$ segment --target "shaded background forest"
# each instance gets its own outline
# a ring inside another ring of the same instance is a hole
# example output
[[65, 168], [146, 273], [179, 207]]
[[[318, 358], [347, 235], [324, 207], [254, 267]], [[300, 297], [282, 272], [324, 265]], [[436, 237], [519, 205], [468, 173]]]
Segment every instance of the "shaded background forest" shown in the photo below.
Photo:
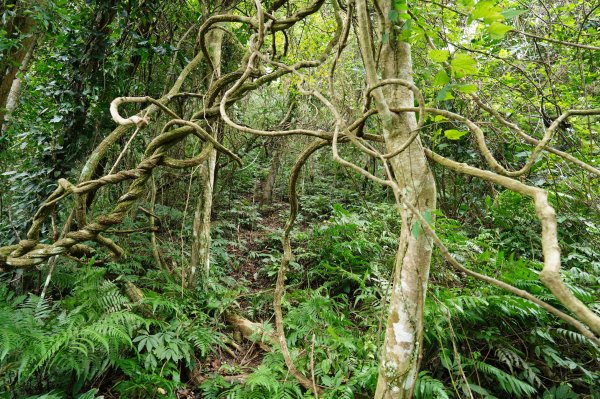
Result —
[[[162, 169], [154, 174], [151, 191], [123, 223], [106, 234], [126, 250], [125, 256], [115, 261], [98, 248], [83, 259], [61, 257], [33, 270], [0, 273], [0, 393], [1, 397], [93, 397], [312, 398], [288, 373], [279, 349], [269, 341], [273, 326], [273, 287], [282, 257], [281, 233], [289, 212], [287, 180], [294, 161], [310, 139], [301, 137], [255, 137], [224, 126], [219, 139], [243, 159], [242, 167], [220, 154], [217, 158], [212, 208], [210, 278], [197, 284], [190, 281], [191, 240], [197, 200], [202, 196], [199, 169]], [[88, 155], [115, 126], [108, 111], [111, 100], [124, 95], [164, 96], [186, 64], [200, 51], [198, 30], [205, 19], [229, 7], [240, 14], [251, 13], [252, 3], [147, 0], [3, 1], [0, 37], [3, 94], [17, 76], [19, 87], [0, 134], [0, 244], [9, 246], [23, 238], [40, 203], [55, 189], [59, 177], [75, 182]], [[326, 148], [309, 160], [299, 178], [300, 215], [292, 236], [294, 255], [287, 278], [288, 291], [284, 304], [287, 339], [298, 368], [315, 379], [327, 398], [371, 398], [377, 378], [380, 345], [400, 224], [392, 192], [333, 161]], [[425, 348], [415, 395], [419, 398], [494, 398], [600, 398], [598, 347], [535, 304], [452, 271], [438, 252], [434, 252], [425, 315]], [[494, 154], [507, 163], [524, 162], [532, 149], [463, 97], [473, 90], [472, 84], [452, 80], [425, 45], [428, 36], [479, 61], [476, 91], [536, 138], [550, 119], [568, 108], [600, 108], [597, 52], [494, 31], [463, 32], [459, 14], [427, 1], [408, 35], [413, 45], [416, 83], [435, 106], [465, 115], [485, 126]], [[541, 269], [540, 227], [530, 201], [519, 194], [432, 165], [439, 192], [436, 231], [461, 262], [561, 307], [536, 276]], [[558, 214], [564, 280], [577, 297], [598, 313], [600, 277], [600, 210], [598, 177], [545, 153], [522, 180], [548, 190]], [[232, 114], [243, 124], [264, 129], [291, 126], [330, 129], [328, 114], [317, 103], [304, 99], [291, 83], [282, 78], [254, 91], [232, 106]], [[598, 45], [599, 5], [592, 1], [524, 4], [507, 0], [501, 3], [506, 23], [566, 41], [582, 40]], [[443, 156], [476, 165], [484, 163], [466, 132], [443, 118], [430, 116], [421, 139]], [[554, 145], [597, 168], [600, 162], [597, 117], [581, 117], [560, 128]], [[333, 28], [333, 17], [324, 11], [311, 16], [288, 40], [292, 59], [312, 58], [324, 48]], [[350, 43], [351, 51], [339, 61], [343, 76], [335, 90], [349, 118], [360, 112], [363, 77], [356, 43]], [[122, 169], [134, 168], [155, 131], [127, 144], [126, 136], [99, 165], [95, 178], [108, 173], [118, 158]], [[250, 33], [242, 24], [231, 24], [222, 44], [222, 73], [235, 71]], [[210, 66], [202, 62], [184, 83], [185, 92], [202, 93], [209, 84]], [[57, 240], [70, 208], [57, 207], [42, 232], [46, 242]], [[120, 186], [98, 190], [91, 213], [110, 207], [126, 191]], [[375, 160], [349, 147], [342, 149], [344, 156], [377, 175], [385, 173]], [[195, 111], [194, 98], [173, 101], [173, 109], [184, 115]], [[253, 322], [262, 333], [241, 337], [239, 319]], [[183, 158], [198, 151], [191, 139], [174, 150]], [[327, 82], [327, 73], [317, 67], [309, 76], [316, 82]], [[377, 120], [368, 120], [364, 132], [377, 134]], [[308, 4], [300, 1], [288, 4], [292, 11]], [[453, 26], [436, 31], [436, 20]], [[458, 2], [457, 9], [469, 10], [469, 2]], [[538, 25], [528, 25], [535, 14]], [[49, 269], [53, 274], [44, 289]]]

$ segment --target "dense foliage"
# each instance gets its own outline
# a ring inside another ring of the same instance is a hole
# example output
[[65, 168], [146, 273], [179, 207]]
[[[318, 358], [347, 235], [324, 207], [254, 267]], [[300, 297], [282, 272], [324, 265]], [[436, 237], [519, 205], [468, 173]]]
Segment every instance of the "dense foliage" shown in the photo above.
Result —
[[[126, 250], [120, 259], [107, 256], [98, 242], [87, 255], [54, 257], [36, 268], [0, 272], [0, 398], [62, 398], [316, 398], [289, 373], [274, 332], [273, 305], [275, 283], [283, 255], [281, 237], [289, 211], [288, 179], [297, 157], [309, 140], [300, 136], [262, 138], [221, 126], [214, 136], [242, 158], [243, 167], [219, 153], [216, 162], [211, 225], [210, 275], [195, 285], [190, 263], [196, 204], [202, 196], [202, 167], [157, 170], [148, 184], [149, 190], [122, 222], [104, 234]], [[19, 71], [20, 98], [0, 134], [0, 247], [23, 240], [38, 205], [55, 189], [58, 178], [76, 181], [89, 153], [115, 127], [107, 108], [115, 97], [126, 95], [161, 97], [200, 48], [199, 27], [213, 14], [253, 15], [253, 1], [31, 1], [3, 1], [0, 52], [7, 60], [27, 37], [36, 35], [29, 63]], [[467, 116], [485, 126], [489, 149], [503, 162], [523, 165], [533, 150], [504, 124], [490, 122], [489, 114], [467, 99], [475, 91], [538, 140], [548, 119], [570, 108], [600, 108], [598, 77], [600, 51], [570, 46], [571, 42], [598, 46], [599, 6], [592, 1], [563, 1], [528, 4], [518, 1], [464, 1], [396, 2], [395, 33], [413, 45], [415, 81], [430, 105]], [[334, 161], [326, 148], [310, 158], [299, 176], [300, 212], [291, 236], [294, 255], [286, 277], [287, 291], [283, 301], [285, 335], [295, 366], [321, 389], [318, 398], [371, 398], [375, 391], [401, 223], [393, 192]], [[451, 269], [439, 249], [434, 250], [424, 314], [425, 325], [420, 370], [414, 392], [415, 398], [600, 398], [600, 348], [574, 328], [532, 302]], [[503, 187], [431, 165], [439, 191], [434, 230], [458, 260], [472, 270], [511, 284], [563, 310], [563, 306], [537, 276], [544, 266], [539, 223], [530, 199]], [[563, 279], [574, 296], [600, 315], [600, 179], [551, 153], [542, 154], [521, 181], [547, 190], [558, 215]], [[312, 100], [300, 101], [294, 75], [255, 89], [230, 108], [237, 122], [258, 128], [293, 127], [328, 130], [329, 112]], [[347, 10], [347, 2], [327, 1], [328, 7], [310, 15], [286, 37], [273, 34], [268, 46], [287, 48], [279, 59], [288, 63], [317, 57], [325, 48], [336, 23], [332, 10]], [[455, 161], [478, 165], [484, 163], [465, 127], [442, 116], [429, 113], [421, 138], [428, 147]], [[569, 119], [552, 144], [597, 169], [600, 165], [597, 115]], [[350, 119], [361, 113], [363, 73], [357, 41], [351, 41], [340, 60], [335, 95]], [[124, 136], [93, 173], [96, 179], [116, 168], [133, 169], [162, 126], [133, 141]], [[223, 25], [222, 70], [233, 75], [251, 32], [242, 22]], [[66, 198], [42, 227], [43, 244], [58, 241], [63, 224], [72, 224], [73, 199]], [[92, 193], [91, 217], [111, 208], [128, 189], [115, 184]], [[205, 62], [187, 79], [185, 92], [206, 94], [213, 72]], [[352, 147], [342, 147], [342, 155], [379, 177], [385, 174], [384, 166]], [[36, 29], [14, 36], [5, 21], [25, 16], [33, 18]], [[326, 90], [331, 60], [308, 73], [311, 83]], [[193, 114], [203, 98], [175, 100], [172, 108], [181, 115]], [[199, 152], [198, 142], [190, 138], [172, 150], [182, 158]], [[231, 315], [254, 322], [255, 334], [242, 336]], [[382, 127], [377, 117], [366, 121], [363, 133], [377, 135]], [[312, 2], [290, 0], [280, 12], [291, 14]], [[263, 195], [272, 174], [272, 198]], [[425, 234], [416, 223], [411, 234]], [[322, 35], [304, 35], [318, 27]], [[514, 31], [534, 32], [537, 39]]]

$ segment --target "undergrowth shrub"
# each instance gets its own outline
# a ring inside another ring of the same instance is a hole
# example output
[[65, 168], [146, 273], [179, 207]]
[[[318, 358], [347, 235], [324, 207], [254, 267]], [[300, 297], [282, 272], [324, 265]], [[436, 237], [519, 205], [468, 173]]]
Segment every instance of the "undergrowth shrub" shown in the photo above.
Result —
[[[120, 397], [129, 398], [166, 397], [174, 397], [175, 389], [183, 385], [181, 374], [192, 369], [198, 359], [206, 357], [220, 342], [219, 333], [215, 332], [206, 314], [194, 305], [197, 298], [176, 301], [171, 294], [174, 290], [165, 289], [162, 293], [146, 290], [141, 301], [134, 303], [123, 293], [127, 291], [123, 278], [107, 279], [107, 269], [90, 265], [81, 269], [71, 269], [75, 274], [71, 284], [60, 287], [60, 292], [69, 294], [60, 299], [49, 296], [44, 299], [32, 294], [18, 296], [10, 291], [8, 283], [0, 286], [0, 385], [9, 397], [23, 397], [30, 393], [44, 391], [48, 398], [76, 397], [89, 398], [80, 392], [95, 384], [109, 384], [102, 389], [118, 392]], [[120, 375], [114, 380], [104, 381], [103, 375]], [[162, 289], [170, 284], [163, 281]]]

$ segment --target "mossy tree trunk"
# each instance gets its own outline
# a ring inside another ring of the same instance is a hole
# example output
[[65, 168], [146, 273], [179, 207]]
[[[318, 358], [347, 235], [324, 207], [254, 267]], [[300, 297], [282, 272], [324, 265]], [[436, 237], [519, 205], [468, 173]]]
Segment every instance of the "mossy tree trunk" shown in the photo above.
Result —
[[278, 172], [281, 166], [282, 153], [284, 150], [284, 142], [282, 138], [275, 138], [268, 144], [269, 154], [271, 157], [271, 164], [266, 178], [261, 186], [260, 201], [260, 208], [263, 209], [271, 205], [273, 201], [273, 193]]
[[[407, 206], [399, 205], [402, 224], [399, 245], [395, 263], [394, 276], [383, 348], [381, 354], [380, 371], [375, 395], [376, 399], [411, 398], [417, 376], [422, 347], [423, 313], [432, 249], [431, 241], [424, 233], [420, 233], [419, 224]], [[378, 28], [383, 37], [387, 31], [388, 40], [384, 41], [377, 64], [373, 49], [373, 39], [368, 5], [366, 0], [360, 0], [356, 3], [360, 30], [359, 39], [369, 87], [375, 87], [383, 81], [393, 79], [412, 82], [412, 65], [410, 44], [400, 41], [394, 34], [394, 23], [391, 19], [393, 2], [381, 0], [377, 3], [378, 17]], [[399, 203], [410, 202], [422, 215], [431, 220], [436, 206], [436, 193], [435, 182], [418, 136], [406, 149], [389, 160], [398, 192], [402, 199]], [[411, 90], [396, 82], [383, 85], [372, 92], [374, 102], [382, 118], [383, 131], [386, 149], [391, 153], [403, 146], [417, 127], [416, 113], [395, 113], [391, 109], [414, 106], [414, 96]]]
[[[217, 156], [217, 151], [213, 149], [205, 163], [201, 165], [199, 183], [201, 187], [201, 195], [198, 200], [193, 223], [193, 234], [192, 249], [190, 267], [190, 283], [193, 287], [199, 279], [206, 281], [210, 272], [210, 256], [211, 240], [210, 231]], [[207, 80], [209, 85], [220, 77], [221, 73], [221, 61], [223, 38], [224, 32], [220, 29], [213, 29], [207, 33], [207, 46], [211, 59], [211, 63], [214, 69], [209, 71], [210, 76]], [[214, 137], [222, 136], [218, 133], [223, 129], [223, 125], [219, 120], [212, 125]]]

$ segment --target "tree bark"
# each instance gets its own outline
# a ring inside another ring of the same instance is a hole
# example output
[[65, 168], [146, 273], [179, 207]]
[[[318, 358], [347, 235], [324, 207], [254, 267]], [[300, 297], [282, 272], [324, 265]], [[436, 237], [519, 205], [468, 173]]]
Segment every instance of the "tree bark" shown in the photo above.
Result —
[[[417, 375], [422, 344], [423, 310], [428, 279], [432, 248], [430, 241], [425, 234], [419, 232], [419, 225], [410, 211], [405, 207], [401, 207], [402, 226], [399, 246], [395, 263], [394, 279], [377, 391], [375, 398], [397, 398], [412, 397], [412, 391]], [[389, 160], [400, 190], [405, 200], [413, 204], [422, 215], [429, 211], [429, 216], [433, 218], [436, 202], [436, 191], [434, 179], [427, 162], [420, 140], [416, 139], [403, 153]], [[385, 143], [388, 151], [393, 151], [402, 145], [417, 125], [414, 114], [393, 115], [391, 120], [384, 124]], [[383, 77], [392, 76], [410, 79], [411, 65], [410, 48], [408, 44], [402, 42], [394, 54], [382, 54], [383, 58], [390, 70], [383, 69]], [[385, 96], [398, 106], [409, 106], [414, 102], [411, 91], [399, 88], [385, 90], [390, 93]]]
[[214, 174], [216, 162], [216, 151], [212, 150], [205, 164], [201, 166], [199, 179], [202, 189], [202, 193], [198, 201], [194, 217], [193, 226], [193, 235], [191, 259], [191, 270], [190, 283], [193, 286], [198, 278], [206, 281], [210, 271], [210, 256], [211, 238], [210, 233], [212, 209], [214, 182]]
[[21, 95], [21, 89], [22, 81], [21, 77], [26, 71], [33, 52], [34, 52], [35, 43], [35, 39], [34, 37], [32, 45], [22, 61], [18, 71], [19, 73], [14, 79], [7, 97], [4, 109], [4, 114], [0, 123], [0, 137], [6, 131], [11, 114], [17, 109]]
[[[402, 222], [399, 246], [395, 262], [394, 278], [384, 342], [381, 354], [380, 371], [375, 395], [376, 399], [411, 398], [418, 372], [422, 346], [423, 312], [428, 279], [432, 248], [431, 242], [426, 235], [420, 232], [419, 225], [410, 211], [404, 206], [400, 206]], [[357, 4], [359, 27], [359, 39], [369, 87], [374, 87], [381, 81], [377, 75], [380, 71], [382, 79], [401, 79], [412, 82], [412, 65], [410, 45], [399, 40], [394, 33], [394, 23], [389, 19], [394, 2], [379, 0], [377, 6], [380, 32], [388, 32], [389, 39], [382, 46], [379, 60], [380, 68], [375, 63], [369, 13], [366, 0], [359, 0]], [[404, 151], [389, 160], [393, 176], [403, 200], [412, 204], [424, 215], [432, 218], [436, 205], [436, 193], [435, 182], [418, 136]], [[387, 150], [391, 152], [401, 147], [417, 127], [415, 113], [392, 113], [389, 108], [414, 106], [414, 96], [411, 90], [398, 84], [390, 84], [372, 91], [374, 102], [382, 118], [384, 139]]]
[[4, 131], [3, 127], [7, 113], [8, 103], [11, 96], [14, 81], [26, 58], [32, 49], [36, 41], [35, 28], [36, 27], [34, 18], [27, 11], [32, 5], [36, 5], [39, 1], [32, 1], [30, 6], [25, 6], [23, 1], [17, 1], [13, 2], [8, 2], [15, 4], [16, 15], [10, 19], [6, 25], [6, 37], [13, 40], [21, 37], [21, 43], [0, 56], [0, 75], [1, 79], [0, 84], [0, 131]]
[[[198, 278], [206, 282], [210, 272], [210, 253], [211, 241], [210, 230], [217, 155], [217, 151], [213, 148], [205, 164], [201, 165], [200, 178], [200, 182], [202, 189], [202, 194], [198, 201], [194, 217], [193, 226], [193, 235], [191, 259], [190, 266], [191, 270], [190, 283], [194, 286]], [[214, 68], [208, 81], [211, 82], [219, 78], [221, 73], [221, 51], [224, 32], [219, 29], [213, 29], [207, 33], [207, 45], [211, 58], [211, 62]], [[224, 127], [220, 121], [214, 124], [215, 137], [219, 136], [218, 131]]]
[[262, 185], [262, 192], [260, 195], [260, 207], [261, 209], [272, 204], [273, 200], [273, 192], [278, 171], [281, 165], [281, 155], [283, 148], [283, 138], [274, 138], [270, 146], [271, 154], [271, 163], [268, 174]]

